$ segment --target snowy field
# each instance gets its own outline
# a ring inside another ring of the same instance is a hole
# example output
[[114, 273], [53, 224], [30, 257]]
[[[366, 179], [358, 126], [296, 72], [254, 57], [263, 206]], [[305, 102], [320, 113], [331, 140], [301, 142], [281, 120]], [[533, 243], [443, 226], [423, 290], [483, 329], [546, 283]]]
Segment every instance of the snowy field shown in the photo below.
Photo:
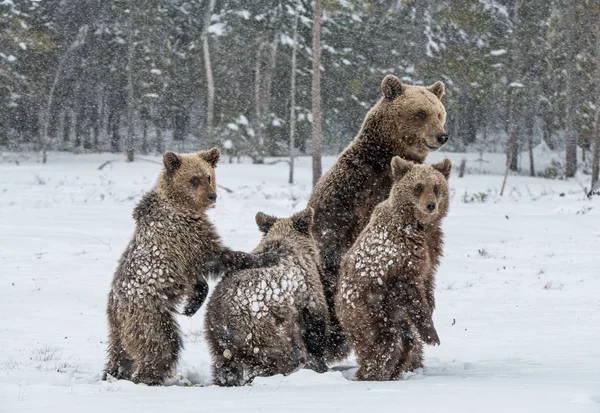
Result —
[[[0, 154], [0, 385], [0, 412], [237, 412], [562, 412], [600, 412], [600, 197], [587, 201], [578, 180], [556, 181], [510, 175], [504, 197], [499, 197], [504, 156], [487, 154], [479, 165], [471, 161], [480, 155], [469, 155], [470, 173], [463, 178], [451, 177], [452, 200], [450, 213], [445, 222], [446, 250], [437, 278], [437, 307], [434, 318], [442, 346], [426, 349], [425, 370], [397, 382], [370, 383], [349, 381], [353, 369], [319, 374], [304, 369], [288, 377], [257, 378], [251, 387], [221, 388], [211, 385], [208, 349], [203, 336], [203, 310], [191, 319], [180, 317], [186, 345], [176, 376], [166, 387], [148, 387], [121, 381], [109, 383], [99, 381], [105, 358], [107, 332], [104, 312], [107, 292], [118, 259], [133, 231], [132, 209], [142, 193], [154, 184], [160, 165], [146, 160], [128, 164], [114, 155], [65, 155], [52, 153], [48, 165], [38, 164], [35, 156]], [[250, 251], [260, 240], [253, 216], [258, 211], [285, 216], [304, 207], [310, 191], [310, 159], [301, 158], [298, 165], [296, 185], [287, 185], [287, 164], [261, 165], [220, 163], [216, 181], [234, 192], [219, 191], [219, 203], [210, 213], [228, 246]], [[441, 160], [442, 153], [435, 153], [428, 161]], [[116, 160], [99, 171], [98, 166], [108, 160]], [[330, 167], [334, 158], [327, 158], [324, 167]], [[457, 166], [461, 155], [451, 155]], [[355, 366], [354, 358], [341, 364]]]

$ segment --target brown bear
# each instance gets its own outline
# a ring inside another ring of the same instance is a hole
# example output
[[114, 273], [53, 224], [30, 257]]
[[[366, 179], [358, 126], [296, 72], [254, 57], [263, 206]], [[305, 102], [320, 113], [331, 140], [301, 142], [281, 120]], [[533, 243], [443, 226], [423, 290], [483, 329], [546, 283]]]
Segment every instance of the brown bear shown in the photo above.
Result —
[[336, 302], [336, 312], [343, 330], [355, 351], [360, 366], [356, 377], [360, 380], [397, 380], [402, 373], [422, 366], [422, 342], [429, 344], [439, 344], [439, 339], [432, 320], [434, 305], [434, 275], [440, 260], [443, 242], [442, 237], [441, 222], [447, 213], [449, 204], [448, 181], [452, 165], [448, 159], [430, 166], [414, 164], [399, 157], [394, 157], [391, 165], [394, 182], [389, 198], [375, 207], [369, 223], [343, 258], [340, 269], [340, 276]]
[[215, 276], [225, 271], [269, 264], [269, 254], [256, 255], [233, 251], [223, 245], [216, 230], [204, 212], [216, 203], [215, 167], [220, 157], [219, 149], [214, 149], [188, 154], [165, 153], [163, 157], [164, 166], [153, 189], [144, 195], [134, 210], [133, 216], [136, 222], [135, 233], [121, 257], [108, 298], [107, 310], [109, 333], [108, 359], [104, 375], [150, 385], [160, 385], [177, 362], [182, 346], [179, 328], [175, 317], [177, 304], [187, 296], [195, 307], [199, 307], [207, 294], [205, 275]]
[[320, 259], [311, 231], [313, 211], [309, 208], [286, 219], [280, 219], [260, 213], [255, 216], [259, 229], [265, 234], [254, 253], [271, 252], [280, 256], [278, 264], [268, 268], [260, 268], [241, 271], [229, 275], [218, 284], [208, 304], [205, 323], [206, 338], [209, 343], [213, 359], [213, 373], [214, 383], [221, 386], [240, 386], [250, 382], [257, 376], [269, 376], [277, 374], [289, 374], [304, 366], [319, 372], [327, 371], [325, 360], [325, 348], [328, 320], [328, 312], [320, 279]]
[[337, 286], [338, 272], [341, 258], [368, 222], [374, 207], [388, 197], [392, 182], [390, 174], [390, 162], [395, 155], [421, 164], [429, 152], [441, 148], [449, 138], [444, 129], [446, 113], [441, 100], [445, 92], [445, 85], [439, 81], [428, 87], [404, 85], [396, 76], [388, 75], [382, 81], [382, 98], [367, 114], [358, 135], [340, 156], [332, 168], [323, 176], [315, 187], [308, 203], [315, 211], [314, 236], [320, 249], [324, 271], [323, 283], [330, 313], [331, 327], [328, 348], [328, 361], [340, 360], [348, 354], [345, 339], [334, 312], [334, 298]]

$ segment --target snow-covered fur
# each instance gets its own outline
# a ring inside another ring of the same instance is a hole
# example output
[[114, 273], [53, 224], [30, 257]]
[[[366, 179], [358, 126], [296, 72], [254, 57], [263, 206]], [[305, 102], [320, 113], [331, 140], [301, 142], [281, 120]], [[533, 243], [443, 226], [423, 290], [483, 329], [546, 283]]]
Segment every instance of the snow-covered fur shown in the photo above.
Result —
[[395, 157], [391, 164], [394, 183], [389, 198], [376, 207], [369, 223], [342, 260], [336, 304], [336, 312], [350, 343], [355, 350], [360, 367], [357, 373], [358, 380], [391, 380], [399, 378], [402, 373], [422, 366], [422, 343], [439, 345], [439, 339], [432, 320], [434, 305], [434, 277], [442, 252], [442, 231], [440, 225], [448, 210], [448, 180], [452, 166], [448, 159], [430, 166], [420, 165]]
[[175, 318], [176, 308], [182, 298], [189, 297], [193, 308], [199, 308], [207, 293], [205, 275], [216, 275], [228, 270], [267, 264], [268, 258], [230, 250], [223, 245], [214, 227], [204, 212], [216, 202], [216, 188], [214, 168], [219, 159], [219, 150], [213, 149], [192, 154], [165, 153], [163, 157], [164, 167], [154, 188], [142, 197], [133, 214], [136, 224], [135, 233], [120, 260], [108, 298], [107, 310], [109, 334], [108, 358], [105, 373], [117, 378], [152, 385], [160, 385], [176, 364], [182, 345], [179, 328]]
[[331, 325], [330, 341], [328, 345], [328, 361], [344, 359], [348, 353], [343, 332], [340, 328], [334, 310], [334, 299], [338, 282], [339, 267], [342, 257], [351, 246], [368, 222], [375, 206], [388, 198], [393, 181], [390, 172], [390, 162], [395, 155], [419, 163], [423, 162], [430, 151], [438, 149], [446, 143], [448, 136], [444, 129], [446, 112], [441, 100], [445, 92], [444, 84], [439, 81], [427, 87], [404, 85], [396, 76], [388, 75], [381, 82], [382, 98], [367, 114], [358, 135], [343, 152], [333, 166], [319, 181], [307, 204], [315, 210], [314, 236], [321, 254], [324, 270], [323, 283], [330, 313]]
[[320, 278], [320, 266], [317, 248], [310, 231], [313, 217], [313, 210], [308, 208], [288, 219], [280, 219], [260, 213], [255, 217], [259, 228], [265, 235], [253, 253], [275, 252], [280, 258], [278, 264], [272, 267], [246, 270], [231, 274], [218, 284], [207, 307], [205, 330], [212, 354], [214, 383], [223, 386], [240, 386], [252, 381], [254, 377], [290, 373], [304, 366], [319, 372], [327, 371], [324, 356], [328, 319], [328, 313]]

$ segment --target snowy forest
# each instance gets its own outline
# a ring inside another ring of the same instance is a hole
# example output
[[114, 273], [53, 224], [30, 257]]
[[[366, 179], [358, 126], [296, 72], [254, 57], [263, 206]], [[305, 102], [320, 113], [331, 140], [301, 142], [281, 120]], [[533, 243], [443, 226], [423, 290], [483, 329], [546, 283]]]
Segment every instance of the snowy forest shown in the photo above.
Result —
[[[292, 71], [295, 75], [296, 154], [310, 154], [313, 1], [301, 0], [173, 0], [167, 1], [141, 0], [1, 0], [0, 5], [0, 148], [15, 150], [110, 151], [114, 152], [157, 153], [171, 146], [180, 149], [219, 145], [229, 156], [251, 156], [254, 162], [261, 163], [265, 156], [283, 156], [289, 152], [291, 85]], [[402, 1], [324, 0], [321, 6], [321, 89], [324, 154], [338, 154], [356, 134], [366, 111], [380, 96], [379, 83], [390, 72], [410, 84], [430, 84], [440, 79], [446, 83], [447, 130], [451, 136], [447, 150], [466, 152], [506, 152], [511, 168], [524, 174], [574, 176], [578, 168], [591, 174], [595, 142], [599, 140], [600, 4], [598, 0], [470, 0]], [[541, 144], [560, 152], [563, 161], [554, 172], [536, 170], [533, 148]], [[292, 63], [295, 45], [298, 57]], [[593, 166], [597, 177], [598, 161]]]
[[237, 413], [335, 412], [600, 413], [600, 270], [600, 0], [0, 0], [0, 412], [81, 413], [187, 411]]

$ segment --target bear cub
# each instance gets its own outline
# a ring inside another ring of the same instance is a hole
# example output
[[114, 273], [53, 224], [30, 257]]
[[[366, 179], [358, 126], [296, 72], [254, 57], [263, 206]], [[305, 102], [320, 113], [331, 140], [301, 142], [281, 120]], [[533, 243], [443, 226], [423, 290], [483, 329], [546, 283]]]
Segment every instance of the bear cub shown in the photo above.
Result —
[[214, 168], [221, 155], [217, 148], [208, 150], [190, 154], [167, 152], [163, 155], [163, 168], [153, 189], [144, 195], [134, 210], [133, 216], [136, 222], [134, 235], [121, 257], [108, 298], [107, 310], [109, 334], [108, 358], [104, 375], [150, 385], [160, 385], [176, 365], [182, 346], [180, 331], [176, 318], [178, 304], [185, 298], [189, 300], [186, 314], [192, 315], [205, 299], [208, 291], [205, 276], [214, 276], [226, 271], [266, 265], [275, 260], [264, 254], [256, 255], [233, 251], [223, 245], [217, 232], [205, 213], [217, 200]]
[[260, 213], [255, 216], [260, 231], [265, 234], [253, 253], [276, 253], [279, 257], [279, 263], [269, 268], [258, 268], [241, 271], [229, 275], [218, 284], [207, 307], [205, 329], [213, 359], [213, 373], [214, 383], [221, 386], [240, 386], [250, 382], [257, 376], [269, 376], [279, 374], [289, 374], [305, 366], [319, 372], [326, 372], [325, 349], [328, 320], [328, 311], [320, 279], [321, 272], [319, 255], [311, 231], [313, 211], [310, 207], [286, 219], [282, 219]]
[[448, 159], [430, 166], [410, 162], [397, 156], [390, 162], [394, 181], [389, 198], [376, 207], [370, 220], [342, 261], [336, 303], [336, 312], [350, 344], [355, 350], [360, 368], [356, 376], [358, 380], [396, 380], [406, 371], [422, 367], [423, 355], [423, 343], [432, 345], [440, 343], [432, 318], [434, 307], [434, 276], [442, 254], [442, 238], [441, 221], [447, 214], [449, 203], [448, 181], [452, 165]]

